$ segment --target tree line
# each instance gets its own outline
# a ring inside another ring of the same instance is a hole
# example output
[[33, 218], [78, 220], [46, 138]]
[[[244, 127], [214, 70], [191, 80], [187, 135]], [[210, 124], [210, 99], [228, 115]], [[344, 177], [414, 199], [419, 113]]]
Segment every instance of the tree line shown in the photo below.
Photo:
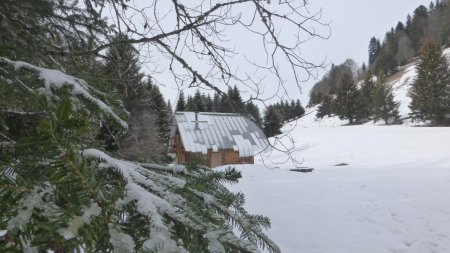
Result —
[[[365, 78], [360, 81], [356, 81], [350, 69], [347, 69], [340, 78], [338, 88], [334, 94], [325, 95], [321, 99], [316, 116], [319, 118], [326, 116], [336, 115], [343, 119], [348, 119], [350, 124], [361, 123], [370, 120], [378, 121], [383, 120], [385, 124], [400, 123], [398, 108], [400, 103], [394, 100], [392, 86], [386, 82], [386, 77], [382, 72], [377, 76], [372, 75], [370, 71], [365, 74]], [[412, 84], [409, 95], [412, 100], [409, 106], [411, 110], [411, 116], [413, 120], [420, 121], [427, 121], [434, 125], [450, 125], [450, 70], [448, 61], [443, 53], [442, 45], [437, 42], [428, 42], [424, 47], [417, 65], [417, 76]]]
[[236, 85], [233, 87], [229, 87], [227, 92], [223, 97], [216, 92], [212, 98], [210, 94], [201, 93], [198, 89], [193, 96], [189, 95], [186, 98], [182, 90], [180, 91], [177, 102], [175, 107], [175, 111], [209, 112], [230, 113], [237, 113], [245, 115], [255, 122], [258, 126], [262, 126], [262, 120], [259, 108], [251, 101], [244, 102]]
[[377, 73], [381, 72], [385, 74], [390, 74], [396, 71], [397, 67], [405, 64], [413, 58], [421, 53], [422, 47], [430, 41], [435, 41], [446, 47], [450, 46], [450, 7], [447, 0], [438, 0], [435, 2], [430, 2], [429, 7], [421, 5], [415, 9], [412, 15], [407, 15], [405, 24], [399, 21], [395, 28], [393, 27], [388, 31], [382, 41], [375, 37], [371, 38], [369, 43], [368, 58], [368, 67], [373, 73]]
[[198, 89], [194, 95], [188, 95], [187, 99], [181, 90], [174, 110], [179, 111], [208, 112], [231, 113], [237, 113], [248, 116], [261, 128], [268, 138], [281, 133], [280, 129], [284, 123], [298, 118], [304, 115], [305, 111], [299, 99], [288, 101], [286, 100], [267, 106], [263, 116], [261, 116], [259, 108], [252, 101], [244, 102], [237, 87], [229, 87], [225, 97], [218, 94], [216, 92], [212, 98], [209, 94], [201, 93]]
[[399, 21], [396, 26], [387, 31], [383, 40], [373, 37], [370, 39], [368, 49], [368, 62], [362, 64], [361, 68], [351, 59], [339, 65], [332, 65], [329, 72], [318, 82], [314, 85], [310, 93], [310, 98], [309, 105], [314, 105], [320, 103], [323, 97], [330, 94], [336, 94], [335, 90], [340, 82], [341, 75], [350, 67], [358, 80], [364, 78], [368, 71], [374, 74], [378, 75], [382, 74], [387, 76], [393, 73], [401, 66], [407, 63], [420, 54], [422, 49], [428, 42], [433, 41], [439, 43], [444, 47], [450, 47], [450, 6], [448, 0], [438, 0], [430, 3], [428, 8], [423, 5], [421, 5], [415, 9], [412, 15], [407, 15], [405, 23]]
[[264, 119], [263, 130], [267, 137], [272, 137], [281, 134], [281, 129], [284, 123], [297, 119], [301, 117], [305, 114], [305, 110], [301, 104], [299, 99], [295, 100], [297, 101], [291, 100], [290, 102], [286, 100], [286, 101], [277, 102], [277, 104], [269, 105], [265, 111], [264, 115]]

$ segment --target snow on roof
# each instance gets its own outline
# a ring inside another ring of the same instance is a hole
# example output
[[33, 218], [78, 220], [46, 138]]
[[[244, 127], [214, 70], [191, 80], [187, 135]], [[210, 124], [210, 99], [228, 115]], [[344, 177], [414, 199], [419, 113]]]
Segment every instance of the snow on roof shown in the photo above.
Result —
[[257, 153], [265, 150], [269, 145], [268, 141], [260, 128], [253, 122], [247, 118], [239, 114], [225, 113], [215, 113], [201, 112], [196, 114], [195, 112], [175, 112], [172, 126], [171, 137], [174, 137], [177, 129], [179, 130], [186, 152], [199, 152], [206, 154], [208, 149], [212, 149], [214, 153], [221, 149], [233, 149], [239, 152], [239, 157], [246, 157], [253, 156]]

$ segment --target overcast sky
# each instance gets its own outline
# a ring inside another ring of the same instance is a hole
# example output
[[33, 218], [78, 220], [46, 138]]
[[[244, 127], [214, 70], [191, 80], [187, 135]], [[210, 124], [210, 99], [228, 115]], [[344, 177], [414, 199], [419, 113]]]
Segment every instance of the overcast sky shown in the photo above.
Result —
[[[313, 11], [322, 8], [323, 12], [322, 21], [330, 21], [332, 35], [328, 40], [324, 40], [317, 39], [308, 43], [303, 45], [302, 51], [305, 58], [318, 62], [326, 58], [328, 63], [340, 64], [348, 58], [352, 58], [360, 65], [367, 60], [368, 43], [371, 37], [375, 36], [383, 40], [385, 32], [392, 27], [395, 27], [398, 21], [405, 22], [407, 14], [412, 14], [415, 8], [422, 4], [428, 8], [430, 1], [416, 0], [379, 0], [375, 1], [355, 0], [341, 0], [337, 1], [323, 0], [310, 0], [310, 7]], [[303, 104], [307, 104], [309, 90], [317, 80], [311, 80], [303, 84], [303, 95], [297, 91], [289, 95], [293, 98], [300, 98]], [[162, 87], [161, 89], [166, 98], [170, 99], [173, 104], [177, 94], [175, 87], [171, 86], [170, 82], [166, 82], [167, 87]], [[319, 78], [324, 74], [324, 70], [319, 74]]]
[[[375, 36], [382, 40], [385, 34], [391, 27], [395, 27], [398, 21], [405, 23], [407, 14], [412, 14], [415, 9], [422, 4], [428, 8], [430, 1], [416, 0], [379, 0], [375, 1], [359, 0], [341, 0], [337, 1], [323, 0], [311, 0], [310, 4], [312, 8], [323, 8], [323, 20], [329, 20], [331, 23], [332, 35], [328, 40], [324, 41], [318, 40], [305, 46], [306, 52], [314, 52], [309, 57], [319, 59], [324, 56], [332, 63], [339, 64], [349, 58], [354, 59], [360, 66], [363, 62], [367, 63], [368, 53], [368, 45], [371, 37]], [[302, 102], [306, 103], [308, 99], [308, 91], [317, 80], [306, 83], [303, 94], [301, 96]]]

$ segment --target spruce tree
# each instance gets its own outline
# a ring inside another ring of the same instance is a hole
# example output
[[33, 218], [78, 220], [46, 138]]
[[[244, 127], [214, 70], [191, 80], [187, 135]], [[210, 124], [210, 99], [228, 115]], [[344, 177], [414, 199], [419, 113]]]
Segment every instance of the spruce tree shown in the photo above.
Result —
[[[109, 79], [113, 90], [118, 92], [122, 96], [126, 110], [129, 112], [130, 126], [127, 133], [120, 140], [120, 147], [119, 151], [125, 158], [136, 160], [142, 162], [159, 162], [164, 155], [164, 145], [168, 142], [169, 134], [169, 117], [165, 101], [158, 87], [152, 83], [151, 77], [143, 81], [144, 74], [141, 74], [138, 54], [137, 50], [129, 44], [117, 44], [107, 51], [107, 60], [105, 64], [106, 73], [109, 73]], [[123, 39], [127, 36], [120, 35], [114, 41]]]
[[355, 81], [354, 81], [352, 73], [349, 71], [345, 71], [340, 79], [339, 88], [337, 94], [336, 102], [337, 108], [337, 115], [342, 119], [348, 119], [350, 124], [352, 124], [361, 119], [361, 108], [362, 100], [360, 94]]
[[246, 109], [246, 113], [248, 113], [251, 117], [251, 118], [255, 123], [255, 124], [261, 128], [262, 128], [262, 120], [260, 112], [258, 106], [257, 106], [251, 101], [245, 105]]
[[222, 100], [219, 94], [216, 92], [214, 95], [213, 99], [212, 110], [214, 112], [221, 112], [221, 105], [222, 101], [220, 100]]
[[263, 131], [268, 138], [271, 137], [281, 134], [281, 128], [283, 124], [283, 119], [282, 115], [278, 109], [277, 109], [273, 106], [269, 106], [265, 112], [264, 119], [263, 127]]
[[374, 122], [377, 122], [379, 120], [383, 120], [386, 125], [389, 125], [391, 123], [395, 123], [399, 121], [399, 110], [398, 112], [399, 105], [399, 101], [394, 101], [394, 97], [392, 87], [386, 83], [383, 77], [379, 77], [376, 84], [373, 95], [372, 104], [372, 113]]
[[203, 103], [204, 99], [203, 99], [201, 94], [199, 90], [197, 90], [193, 98], [192, 99], [193, 107], [193, 111], [196, 112], [204, 112], [205, 110], [204, 104]]
[[419, 52], [422, 45], [422, 39], [424, 34], [427, 21], [428, 17], [428, 11], [426, 7], [422, 5], [421, 5], [415, 9], [413, 17], [410, 25], [408, 30], [408, 34], [411, 40], [412, 46], [412, 48], [416, 51], [414, 52]]
[[368, 55], [369, 55], [368, 58], [369, 66], [375, 62], [376, 57], [377, 57], [381, 47], [381, 43], [380, 42], [377, 38], [373, 37], [370, 40], [369, 44]]
[[446, 59], [443, 55], [441, 46], [435, 42], [426, 43], [418, 64], [417, 69], [418, 75], [414, 82], [410, 91], [410, 95], [412, 99], [410, 106], [413, 118], [424, 121], [431, 121], [432, 124], [437, 125], [444, 124], [448, 119], [450, 112], [450, 71], [448, 63]]
[[295, 103], [295, 118], [299, 118], [303, 116], [305, 114], [305, 110], [302, 105], [299, 99], [297, 99]]
[[233, 88], [228, 90], [228, 96], [233, 107], [233, 112], [238, 113], [245, 113], [244, 106], [243, 108], [243, 103], [242, 99], [240, 95], [240, 92], [236, 85]]
[[183, 91], [180, 91], [178, 99], [176, 106], [176, 111], [186, 111], [186, 103]]
[[361, 96], [361, 107], [362, 105], [361, 112], [361, 117], [364, 118], [368, 118], [371, 116], [373, 103], [373, 97], [375, 89], [375, 83], [372, 79], [372, 75], [370, 71], [366, 73], [365, 77], [361, 86], [361, 92], [360, 90]]
[[202, 96], [204, 107], [204, 111], [207, 112], [212, 112], [213, 110], [213, 101], [210, 95], [209, 94], [206, 96]]
[[[230, 97], [229, 95], [223, 95], [220, 100], [220, 107], [219, 112], [226, 113], [230, 113], [234, 112], [234, 108]], [[229, 89], [228, 94], [230, 94], [230, 90]]]
[[[138, 88], [142, 83], [144, 76], [140, 69], [138, 54], [138, 51], [132, 46], [128, 44], [117, 44], [116, 46], [110, 47], [106, 54], [105, 72], [109, 74], [109, 82], [113, 90], [122, 96], [125, 102], [125, 107], [128, 109], [134, 105], [127, 105], [133, 103], [134, 103], [135, 96], [139, 96], [141, 95], [136, 93]], [[113, 42], [118, 40], [127, 39], [127, 35], [119, 35], [113, 39]]]
[[167, 101], [167, 107], [169, 114], [170, 117], [174, 116], [173, 115], [173, 110], [172, 105], [170, 99]]
[[332, 113], [332, 97], [328, 95], [324, 97], [317, 110], [316, 117], [318, 118], [322, 118], [326, 116], [330, 117]]
[[188, 95], [186, 106], [186, 111], [195, 112], [197, 108], [194, 102], [194, 98], [190, 95]]

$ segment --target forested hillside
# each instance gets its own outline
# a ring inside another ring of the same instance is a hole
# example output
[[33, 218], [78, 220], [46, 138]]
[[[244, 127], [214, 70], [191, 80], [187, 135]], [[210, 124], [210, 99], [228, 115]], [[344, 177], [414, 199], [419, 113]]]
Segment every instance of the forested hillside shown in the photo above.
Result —
[[420, 54], [424, 45], [431, 41], [438, 43], [444, 48], [450, 46], [450, 8], [448, 0], [431, 1], [428, 7], [422, 5], [416, 8], [412, 14], [408, 14], [405, 21], [400, 21], [393, 27], [387, 31], [385, 37], [381, 39], [374, 37], [370, 39], [368, 47], [368, 59], [367, 64], [363, 62], [362, 67], [358, 67], [354, 61], [350, 59], [343, 63], [331, 66], [329, 72], [313, 88], [310, 93], [311, 99], [309, 104], [317, 104], [324, 96], [334, 92], [339, 83], [341, 73], [346, 71], [345, 68], [350, 68], [354, 73], [357, 79], [364, 79], [364, 73], [370, 72], [375, 75], [383, 74], [388, 76], [394, 73], [399, 67], [404, 65]]
[[[382, 43], [376, 38], [371, 39], [369, 45], [369, 66], [363, 64], [362, 68], [358, 68], [357, 64], [350, 59], [339, 65], [332, 65], [328, 73], [313, 88], [310, 94], [309, 106], [319, 105], [317, 111], [317, 118], [335, 115], [342, 119], [348, 119], [350, 124], [359, 124], [373, 120], [374, 122], [381, 121], [385, 124], [401, 124], [402, 120], [410, 119], [434, 126], [450, 125], [450, 75], [449, 61], [443, 50], [450, 45], [450, 4], [446, 1], [430, 2], [429, 9], [420, 5], [414, 12], [412, 17], [408, 15], [406, 25], [400, 22], [387, 33]], [[405, 95], [411, 99], [410, 103], [406, 105], [410, 108], [410, 114], [402, 117], [399, 113], [400, 101], [395, 100], [392, 79], [402, 75], [402, 70], [406, 64], [414, 65], [417, 72]]]

